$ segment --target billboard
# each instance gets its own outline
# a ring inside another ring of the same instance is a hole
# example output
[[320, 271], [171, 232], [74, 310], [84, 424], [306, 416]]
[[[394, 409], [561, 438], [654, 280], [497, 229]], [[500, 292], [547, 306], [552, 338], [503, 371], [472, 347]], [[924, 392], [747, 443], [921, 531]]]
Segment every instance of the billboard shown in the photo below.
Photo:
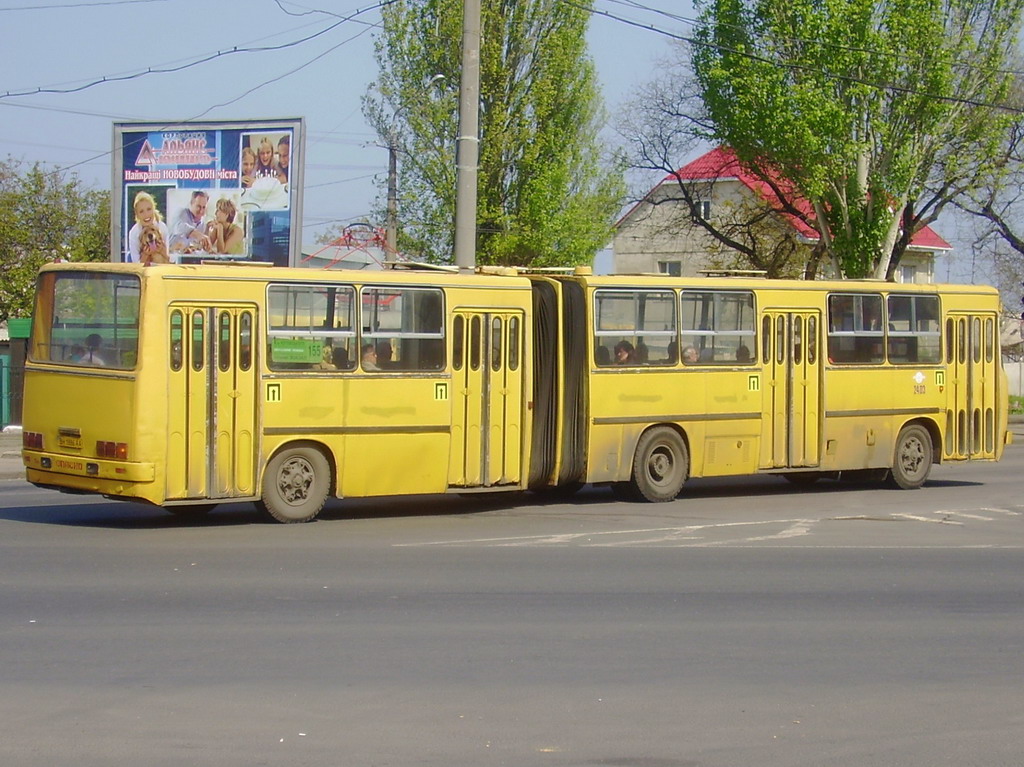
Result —
[[227, 121], [196, 123], [114, 123], [113, 132], [112, 260], [148, 263], [195, 263], [212, 260], [269, 262], [278, 265], [295, 265], [301, 259], [300, 248], [304, 126], [301, 118], [277, 120]]

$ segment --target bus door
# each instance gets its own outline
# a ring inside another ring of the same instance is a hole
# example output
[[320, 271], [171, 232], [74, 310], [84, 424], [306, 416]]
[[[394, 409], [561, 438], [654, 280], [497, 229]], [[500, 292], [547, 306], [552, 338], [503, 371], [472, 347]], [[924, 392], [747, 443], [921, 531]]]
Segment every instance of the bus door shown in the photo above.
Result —
[[821, 335], [820, 312], [812, 309], [802, 310], [767, 310], [761, 318], [761, 361], [764, 366], [766, 380], [763, 419], [764, 423], [761, 458], [761, 468], [810, 467], [819, 465], [821, 445]]
[[951, 314], [947, 317], [946, 358], [950, 378], [946, 424], [945, 456], [958, 458], [983, 457], [994, 457], [996, 449], [995, 419], [997, 410], [996, 392], [999, 364], [996, 337], [997, 320], [994, 314]]
[[524, 316], [520, 311], [482, 310], [457, 310], [453, 317], [452, 344], [453, 390], [452, 439], [449, 478], [451, 486], [466, 487], [520, 484], [522, 468], [522, 432], [523, 376], [522, 353]]
[[168, 407], [169, 414], [167, 476], [167, 498], [227, 498], [255, 495], [255, 465], [257, 410], [257, 378], [254, 340], [256, 316], [256, 306], [217, 306], [189, 304], [172, 304], [169, 317], [170, 345]]

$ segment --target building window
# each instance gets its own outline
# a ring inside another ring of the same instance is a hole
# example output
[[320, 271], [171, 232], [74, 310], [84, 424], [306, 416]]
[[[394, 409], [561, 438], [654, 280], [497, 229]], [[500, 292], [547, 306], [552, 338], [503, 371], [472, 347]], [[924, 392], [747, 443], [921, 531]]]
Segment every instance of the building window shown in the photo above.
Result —
[[658, 261], [658, 272], [662, 274], [677, 277], [681, 276], [681, 261]]

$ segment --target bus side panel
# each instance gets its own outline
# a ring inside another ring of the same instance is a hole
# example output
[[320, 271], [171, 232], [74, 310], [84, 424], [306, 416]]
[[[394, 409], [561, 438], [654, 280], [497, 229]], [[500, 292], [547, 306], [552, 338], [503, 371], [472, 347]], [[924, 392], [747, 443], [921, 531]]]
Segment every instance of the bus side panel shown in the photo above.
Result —
[[893, 437], [891, 408], [893, 404], [892, 371], [878, 368], [831, 368], [825, 367], [825, 388], [827, 394], [825, 428], [825, 453], [820, 464], [823, 470], [879, 468], [891, 466], [891, 449]]
[[264, 464], [279, 447], [289, 442], [310, 441], [324, 445], [332, 453], [337, 471], [337, 495], [351, 497], [445, 492], [449, 457], [450, 387], [446, 376], [388, 376], [377, 373], [370, 375], [309, 375], [293, 378], [269, 379], [264, 385], [273, 387], [275, 397], [264, 405]]
[[684, 378], [713, 378], [713, 385], [704, 384], [707, 395], [705, 410], [707, 415], [703, 445], [691, 439], [691, 476], [723, 476], [754, 473], [758, 467], [762, 426], [761, 415], [762, 410], [761, 373], [750, 369], [733, 370], [718, 368], [704, 375], [695, 370], [682, 373]]

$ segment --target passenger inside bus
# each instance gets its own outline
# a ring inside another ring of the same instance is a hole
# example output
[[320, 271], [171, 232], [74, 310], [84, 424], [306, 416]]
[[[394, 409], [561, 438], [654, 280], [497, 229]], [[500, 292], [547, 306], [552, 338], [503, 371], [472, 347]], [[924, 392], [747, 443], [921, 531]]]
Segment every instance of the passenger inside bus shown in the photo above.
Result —
[[381, 369], [377, 364], [377, 354], [375, 346], [371, 342], [363, 345], [361, 352], [362, 369], [372, 371], [378, 371]]
[[615, 360], [615, 364], [620, 365], [624, 365], [635, 364], [636, 360], [634, 346], [628, 341], [622, 340], [614, 347]]
[[71, 356], [71, 361], [90, 365], [101, 366], [106, 366], [106, 362], [103, 357], [99, 352], [102, 341], [101, 336], [95, 332], [86, 337], [86, 347], [80, 354]]
[[385, 369], [394, 367], [393, 358], [393, 349], [391, 343], [385, 340], [377, 343], [375, 348], [376, 356], [376, 363], [379, 369]]
[[342, 370], [346, 370], [351, 368], [347, 349], [342, 346], [337, 346], [333, 349], [332, 356], [332, 361], [336, 369]]

